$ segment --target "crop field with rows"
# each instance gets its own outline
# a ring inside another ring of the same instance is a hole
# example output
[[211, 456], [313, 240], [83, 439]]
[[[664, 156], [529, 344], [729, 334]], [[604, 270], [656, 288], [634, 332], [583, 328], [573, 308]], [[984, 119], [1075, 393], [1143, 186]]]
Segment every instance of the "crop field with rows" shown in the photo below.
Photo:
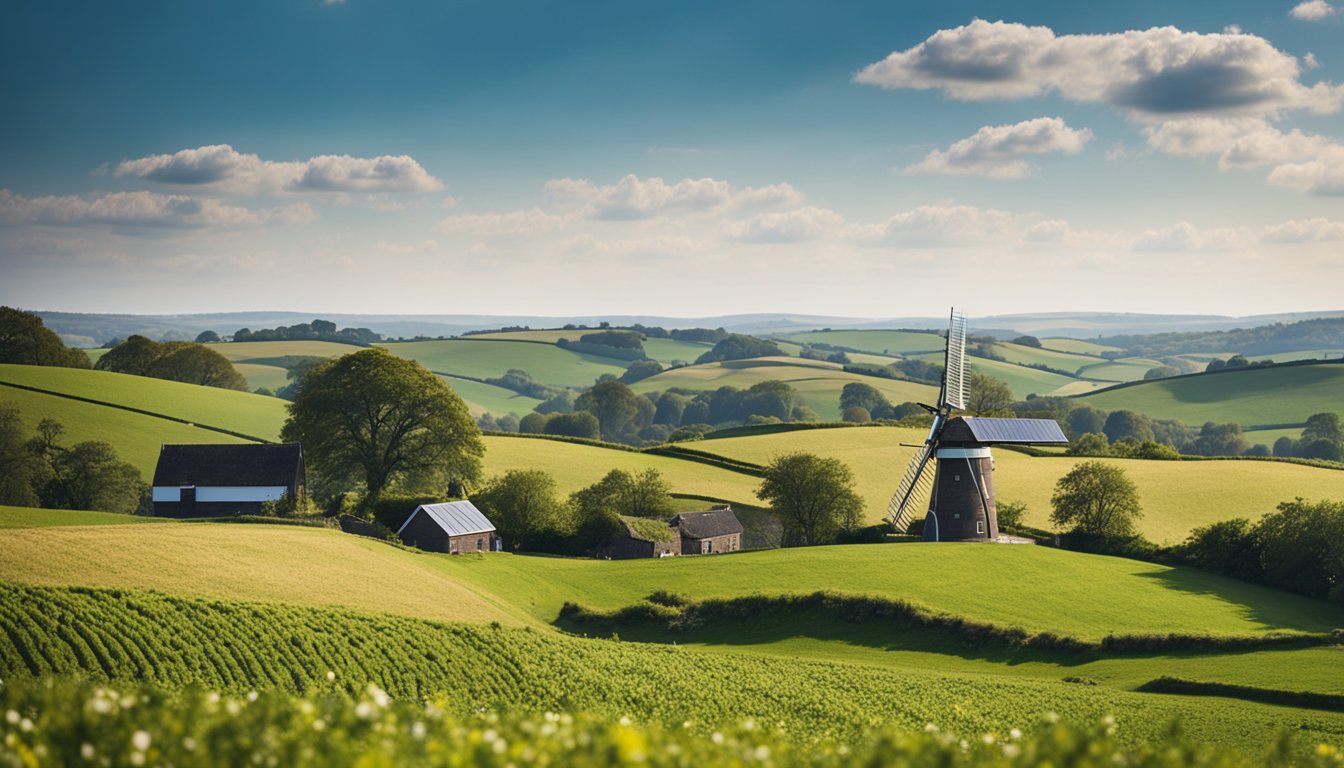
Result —
[[1237, 701], [1146, 695], [1077, 684], [863, 668], [842, 664], [730, 654], [711, 654], [673, 647], [562, 636], [546, 632], [477, 625], [452, 625], [332, 610], [177, 598], [128, 590], [73, 590], [0, 585], [0, 627], [12, 643], [0, 647], [0, 673], [7, 682], [16, 676], [81, 673], [116, 685], [139, 680], [172, 687], [197, 684], [233, 693], [264, 689], [295, 693], [331, 690], [357, 695], [371, 683], [398, 700], [432, 699], [450, 714], [464, 717], [481, 708], [535, 713], [583, 710], [612, 721], [624, 717], [673, 727], [688, 721], [701, 732], [750, 719], [768, 730], [781, 729], [793, 740], [854, 739], [873, 729], [921, 730], [929, 723], [956, 733], [1028, 732], [1055, 714], [1070, 722], [1089, 723], [1114, 714], [1120, 743], [1133, 747], [1159, 738], [1176, 718], [1192, 741], [1220, 743], [1254, 756], [1265, 748], [1263, 733], [1292, 727], [1304, 745], [1337, 741], [1344, 732], [1344, 714], [1277, 708]]

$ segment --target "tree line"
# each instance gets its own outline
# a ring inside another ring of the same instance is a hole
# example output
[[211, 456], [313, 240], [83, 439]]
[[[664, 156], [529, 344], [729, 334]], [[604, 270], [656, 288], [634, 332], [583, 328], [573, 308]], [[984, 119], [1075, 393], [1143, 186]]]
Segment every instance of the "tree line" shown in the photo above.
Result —
[[13, 403], [0, 402], [0, 505], [114, 512], [127, 514], [148, 512], [150, 504], [149, 489], [134, 466], [120, 459], [111, 445], [100, 441], [84, 441], [69, 446], [64, 442], [64, 425], [52, 418], [42, 418], [33, 434], [26, 430], [18, 408]]

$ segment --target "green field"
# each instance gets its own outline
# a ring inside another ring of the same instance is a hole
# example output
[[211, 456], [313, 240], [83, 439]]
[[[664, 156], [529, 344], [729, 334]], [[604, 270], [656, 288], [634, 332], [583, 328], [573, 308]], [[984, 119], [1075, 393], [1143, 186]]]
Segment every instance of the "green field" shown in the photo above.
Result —
[[993, 352], [1001, 356], [1008, 362], [1024, 366], [1039, 365], [1077, 375], [1078, 369], [1099, 363], [1098, 358], [1043, 348], [1039, 348], [1003, 342], [992, 345]]
[[[455, 625], [299, 607], [186, 600], [139, 592], [73, 591], [0, 586], [3, 629], [19, 642], [0, 651], [3, 675], [83, 673], [118, 684], [143, 678], [170, 686], [203, 685], [237, 694], [260, 689], [287, 692], [334, 690], [364, 696], [365, 680], [401, 699], [432, 699], [437, 708], [457, 716], [499, 708], [517, 712], [589, 711], [610, 722], [622, 717], [702, 733], [750, 719], [767, 733], [805, 744], [824, 738], [859, 739], [876, 727], [916, 731], [931, 723], [954, 733], [1035, 731], [1053, 712], [1075, 722], [1097, 721], [1108, 712], [1123, 713], [1119, 741], [1134, 746], [1161, 739], [1170, 721], [1179, 718], [1189, 739], [1222, 743], [1254, 756], [1263, 750], [1261, 731], [1292, 727], [1310, 745], [1331, 739], [1344, 720], [1339, 714], [1273, 708], [1234, 701], [1191, 700], [1045, 681], [892, 669], [744, 654], [714, 654], [670, 647], [564, 637], [552, 633]], [[372, 718], [390, 702], [378, 702], [350, 721], [332, 718], [337, 727]], [[276, 739], [275, 703], [256, 726]], [[235, 717], [243, 712], [237, 705], [223, 709]], [[389, 723], [389, 737], [401, 729]]]
[[[195, 424], [228, 430], [270, 441], [278, 440], [280, 427], [286, 417], [286, 403], [276, 398], [223, 389], [110, 372], [40, 366], [0, 365], [0, 382], [38, 388], [50, 392], [110, 403], [168, 416]], [[7, 397], [13, 388], [5, 388]]]
[[54, 510], [7, 506], [0, 505], [0, 529], [75, 526], [121, 525], [160, 522], [167, 522], [158, 518], [101, 512], [66, 510]]
[[229, 342], [213, 343], [205, 345], [223, 355], [232, 362], [243, 362], [294, 356], [336, 357], [359, 351], [362, 347], [355, 345], [324, 341], [310, 340], [293, 341]]
[[[1279, 462], [1234, 460], [1164, 461], [1101, 459], [1122, 467], [1137, 486], [1144, 513], [1136, 527], [1152, 540], [1173, 545], [1186, 537], [1191, 529], [1235, 516], [1256, 519], [1273, 510], [1278, 503], [1300, 496], [1318, 499], [1344, 499], [1344, 472]], [[887, 504], [914, 450], [901, 444], [921, 444], [926, 436], [923, 430], [882, 427], [854, 427], [812, 430], [708, 440], [692, 444], [698, 450], [757, 464], [788, 451], [805, 451], [840, 459], [853, 469], [868, 521], [875, 522], [884, 517]], [[1036, 458], [1004, 449], [995, 450], [994, 483], [999, 500], [1027, 503], [1027, 524], [1049, 529], [1050, 496], [1057, 480], [1085, 459], [1065, 456]]]
[[[710, 350], [713, 345], [705, 343], [686, 342], [668, 338], [651, 338], [644, 339], [643, 346], [648, 357], [666, 365], [676, 361], [692, 363], [701, 355]], [[600, 332], [600, 329], [571, 329], [569, 330], [546, 330], [512, 331], [483, 334], [473, 334], [470, 338], [474, 340], [514, 340], [540, 342], [553, 345], [562, 338], [577, 342], [583, 334]]]
[[1142, 358], [1121, 358], [1116, 360], [1107, 362], [1097, 362], [1086, 367], [1082, 370], [1081, 375], [1091, 378], [1117, 382], [1140, 381], [1148, 371], [1164, 365], [1159, 361]]
[[430, 370], [481, 379], [499, 377], [511, 369], [524, 370], [537, 380], [554, 386], [577, 387], [590, 387], [601, 374], [621, 375], [628, 364], [624, 361], [566, 351], [554, 346], [518, 341], [500, 341], [455, 339], [449, 340], [388, 343], [383, 346], [395, 354], [419, 362]]
[[[1008, 385], [1015, 398], [1024, 399], [1031, 394], [1042, 395], [1051, 395], [1060, 389], [1078, 386], [1079, 382], [1077, 378], [1006, 362], [970, 356], [967, 361], [971, 370], [997, 379]], [[944, 355], [940, 352], [914, 356], [929, 362], [941, 364]]]
[[893, 330], [824, 330], [781, 334], [780, 338], [803, 344], [814, 344], [821, 343], [889, 356], [941, 351], [945, 345], [941, 334]]
[[793, 358], [769, 357], [706, 364], [673, 369], [635, 383], [631, 388], [638, 393], [679, 388], [703, 391], [730, 385], [744, 390], [757, 383], [769, 380], [785, 381], [795, 389], [804, 403], [815, 410], [825, 420], [838, 420], [840, 411], [839, 396], [845, 384], [857, 381], [875, 387], [894, 404], [909, 401], [927, 402], [936, 397], [936, 390], [929, 385], [844, 372], [839, 364]]
[[760, 478], [692, 461], [625, 450], [543, 439], [491, 435], [484, 437], [486, 449], [484, 463], [486, 475], [494, 475], [517, 469], [542, 469], [554, 476], [561, 494], [568, 494], [597, 482], [612, 469], [639, 472], [650, 468], [657, 469], [675, 492], [707, 496], [731, 502], [752, 505], [760, 504], [754, 494], [760, 483]]
[[542, 400], [523, 395], [507, 388], [445, 376], [439, 377], [464, 400], [473, 416], [486, 412], [501, 416], [512, 413], [522, 416], [532, 411]]
[[[65, 428], [61, 443], [68, 445], [86, 441], [102, 441], [112, 445], [121, 459], [135, 466], [147, 482], [152, 478], [162, 443], [241, 443], [249, 441], [234, 436], [149, 415], [145, 415], [106, 406], [87, 403], [60, 396], [37, 393], [0, 385], [0, 402], [11, 402], [19, 408], [25, 428], [34, 435], [39, 421], [49, 417], [58, 420]], [[250, 394], [259, 399], [271, 399]]]
[[1084, 355], [1100, 356], [1103, 352], [1121, 352], [1120, 348], [1089, 341], [1070, 338], [1056, 337], [1052, 338], [1040, 338], [1043, 348]]
[[1252, 369], [1163, 380], [1103, 391], [1080, 397], [1078, 401], [1103, 410], [1131, 409], [1159, 419], [1175, 419], [1197, 427], [1208, 421], [1239, 422], [1245, 429], [1261, 425], [1301, 424], [1313, 413], [1328, 412], [1344, 414], [1344, 364], [1318, 364]]
[[288, 373], [286, 369], [278, 366], [252, 363], [233, 363], [234, 368], [246, 378], [249, 390], [254, 391], [260, 388], [265, 388], [275, 392], [289, 384]]

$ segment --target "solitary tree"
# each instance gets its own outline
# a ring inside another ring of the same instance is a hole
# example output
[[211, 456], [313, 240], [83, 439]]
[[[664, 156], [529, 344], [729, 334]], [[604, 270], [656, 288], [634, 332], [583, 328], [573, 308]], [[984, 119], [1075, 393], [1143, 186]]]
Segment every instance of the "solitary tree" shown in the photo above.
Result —
[[783, 546], [801, 546], [832, 543], [840, 530], [855, 527], [861, 518], [863, 502], [854, 490], [854, 477], [850, 469], [837, 459], [820, 457], [810, 453], [794, 453], [777, 457], [766, 466], [763, 483], [755, 495], [769, 504], [783, 525]]
[[87, 368], [91, 367], [89, 357], [81, 350], [67, 348], [59, 336], [45, 326], [41, 318], [34, 314], [8, 307], [0, 307], [0, 363]]
[[618, 515], [645, 517], [665, 517], [671, 515], [673, 505], [669, 486], [656, 469], [650, 468], [636, 475], [617, 469], [611, 471], [598, 482], [575, 493], [571, 499], [581, 512], [603, 509]]
[[471, 482], [478, 478], [483, 447], [479, 430], [462, 400], [439, 378], [418, 363], [395, 356], [383, 348], [371, 348], [327, 361], [304, 376], [282, 431], [284, 440], [302, 442], [309, 465], [319, 474], [351, 485], [362, 480], [371, 498], [395, 483], [410, 491], [444, 488], [450, 481]]
[[1076, 532], [1109, 537], [1122, 537], [1132, 535], [1134, 522], [1142, 514], [1135, 484], [1126, 477], [1123, 469], [1103, 462], [1092, 461], [1081, 463], [1057, 482], [1051, 501], [1052, 505], [1051, 521], [1057, 526]]

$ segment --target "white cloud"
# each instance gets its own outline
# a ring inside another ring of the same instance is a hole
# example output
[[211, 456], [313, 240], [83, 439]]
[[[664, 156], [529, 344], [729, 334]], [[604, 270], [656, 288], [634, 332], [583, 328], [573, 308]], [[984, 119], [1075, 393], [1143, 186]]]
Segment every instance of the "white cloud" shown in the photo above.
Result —
[[652, 218], [676, 212], [699, 212], [738, 207], [790, 204], [799, 205], [805, 198], [788, 184], [777, 184], [759, 188], [737, 188], [729, 182], [711, 178], [686, 179], [670, 184], [658, 177], [641, 178], [628, 174], [613, 185], [597, 185], [586, 179], [563, 178], [548, 180], [544, 187], [546, 193], [560, 209], [578, 212], [589, 218], [616, 220], [635, 220]]
[[938, 32], [912, 48], [895, 52], [857, 72], [854, 81], [886, 88], [940, 89], [951, 98], [963, 100], [993, 100], [1033, 97], [1053, 92], [1075, 102], [1104, 102], [1145, 120], [1183, 114], [1267, 115], [1286, 109], [1306, 108], [1319, 112], [1337, 112], [1344, 97], [1344, 89], [1323, 82], [1310, 87], [1300, 82], [1298, 60], [1255, 35], [1187, 33], [1173, 27], [1092, 35], [1056, 35], [1049, 27], [975, 20], [968, 25]]
[[1024, 236], [1024, 240], [1035, 243], [1061, 243], [1070, 232], [1067, 222], [1062, 220], [1047, 220], [1035, 224], [1029, 227]]
[[1181, 222], [1171, 226], [1143, 231], [1134, 241], [1133, 249], [1139, 251], [1178, 252], [1183, 251], [1226, 251], [1238, 248], [1244, 238], [1242, 232], [1228, 228], [1201, 229], [1187, 222]]
[[1152, 147], [1168, 154], [1190, 156], [1219, 155], [1219, 165], [1223, 168], [1269, 165], [1310, 158], [1331, 144], [1330, 139], [1319, 135], [1306, 134], [1296, 129], [1285, 133], [1259, 118], [1223, 118], [1195, 117], [1166, 122], [1144, 129], [1145, 136]]
[[1023, 178], [1031, 173], [1032, 166], [1022, 158], [1029, 155], [1053, 153], [1077, 154], [1092, 137], [1090, 129], [1070, 129], [1060, 117], [1032, 119], [1011, 125], [981, 127], [974, 135], [954, 143], [946, 150], [932, 150], [921, 163], [903, 169], [906, 174], [923, 173], [947, 175], [973, 175], [1004, 179]]
[[123, 161], [114, 169], [117, 176], [133, 176], [167, 184], [212, 187], [243, 193], [356, 192], [424, 192], [444, 189], [442, 182], [432, 176], [414, 159], [406, 155], [359, 158], [346, 155], [322, 155], [302, 161], [265, 161], [255, 154], [243, 154], [228, 145], [212, 145]]
[[516, 236], [541, 234], [559, 229], [567, 222], [566, 217], [545, 212], [536, 208], [528, 210], [520, 210], [501, 213], [491, 212], [476, 214], [461, 214], [450, 216], [442, 220], [437, 227], [437, 231], [447, 234], [498, 235], [511, 235]]
[[816, 239], [839, 229], [843, 223], [843, 218], [837, 212], [812, 206], [807, 206], [790, 211], [763, 213], [742, 221], [724, 222], [723, 233], [726, 239], [751, 243], [792, 243]]
[[1344, 195], [1344, 145], [1333, 144], [1322, 149], [1315, 157], [1304, 162], [1284, 164], [1275, 167], [1269, 175], [1268, 180], [1271, 184], [1304, 191], [1314, 195], [1329, 196], [1337, 196]]
[[11, 225], [32, 224], [54, 226], [99, 226], [190, 229], [211, 228], [239, 228], [271, 223], [282, 224], [303, 224], [316, 218], [311, 207], [303, 203], [276, 208], [255, 210], [226, 204], [217, 200], [179, 195], [167, 195], [144, 191], [107, 193], [91, 197], [63, 196], [25, 197], [6, 190], [0, 190], [0, 223]]
[[1329, 220], [1324, 218], [1311, 218], [1313, 219], [1293, 220], [1266, 228], [1262, 237], [1263, 242], [1276, 243], [1303, 243], [1344, 240], [1344, 221]]
[[1289, 13], [1293, 18], [1306, 21], [1320, 21], [1338, 12], [1338, 10], [1325, 0], [1305, 0], [1292, 8]]
[[1002, 240], [1008, 236], [1015, 236], [1020, 228], [1012, 215], [1004, 211], [957, 205], [953, 206], [922, 206], [892, 216], [883, 223], [850, 228], [848, 235], [856, 241], [867, 244], [918, 247], [942, 247], [971, 245]]

